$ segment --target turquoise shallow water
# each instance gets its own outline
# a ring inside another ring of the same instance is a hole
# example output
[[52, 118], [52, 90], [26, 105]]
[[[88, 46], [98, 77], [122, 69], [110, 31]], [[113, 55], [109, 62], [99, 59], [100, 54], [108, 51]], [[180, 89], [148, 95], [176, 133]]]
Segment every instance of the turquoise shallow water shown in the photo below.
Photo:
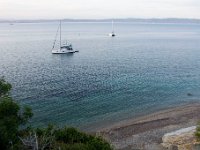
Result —
[[[158, 110], [196, 101], [200, 101], [200, 25], [196, 24], [144, 24], [122, 23], [115, 23], [117, 37], [111, 38], [107, 36], [111, 29], [111, 23], [63, 23], [63, 39], [68, 39], [80, 52], [73, 55], [51, 55], [51, 49], [58, 23], [30, 23], [28, 24], [0, 24], [0, 76], [5, 76], [6, 79], [13, 84], [12, 96], [20, 103], [30, 105], [33, 109], [35, 115], [32, 121], [35, 125], [43, 126], [51, 122], [55, 122], [59, 125], [69, 124], [85, 130], [90, 130], [97, 126], [101, 126], [140, 115], [144, 115]], [[192, 96], [188, 96], [187, 93], [192, 93]]]

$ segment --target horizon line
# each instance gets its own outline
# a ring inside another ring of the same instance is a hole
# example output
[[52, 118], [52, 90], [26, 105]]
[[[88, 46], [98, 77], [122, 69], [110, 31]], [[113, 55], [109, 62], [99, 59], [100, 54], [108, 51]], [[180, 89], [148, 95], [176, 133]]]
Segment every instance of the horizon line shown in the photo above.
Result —
[[0, 19], [0, 23], [39, 23], [52, 22], [61, 21], [59, 20], [66, 22], [87, 22], [109, 22], [113, 20], [113, 21], [120, 22], [127, 22], [144, 23], [191, 23], [200, 24], [200, 19], [184, 18], [116, 18], [110, 19], [112, 18], [102, 19], [73, 19], [65, 18], [63, 19], [15, 19]]
[[149, 20], [154, 20], [152, 19], [161, 20], [173, 19], [180, 20], [200, 20], [200, 18], [186, 18], [170, 17], [165, 17], [161, 18], [157, 17], [148, 18], [144, 18], [128, 17], [124, 18], [126, 17], [122, 18], [97, 18], [99, 19], [93, 18], [81, 18], [83, 19], [79, 18], [57, 18], [47, 19], [43, 18], [33, 19], [28, 18], [24, 19], [11, 19], [7, 18], [7, 19], [0, 18], [0, 21], [4, 20], [13, 21], [11, 20], [16, 21], [25, 20], [29, 21], [30, 19], [30, 21], [39, 20], [53, 20], [51, 21], [56, 20], [98, 20], [96, 21], [101, 20], [123, 20], [134, 19]]

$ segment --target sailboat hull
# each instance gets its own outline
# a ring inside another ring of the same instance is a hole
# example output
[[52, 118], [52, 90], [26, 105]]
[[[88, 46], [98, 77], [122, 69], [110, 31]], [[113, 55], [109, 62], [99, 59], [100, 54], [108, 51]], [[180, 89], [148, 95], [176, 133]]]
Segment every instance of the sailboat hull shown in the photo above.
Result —
[[113, 33], [110, 33], [109, 35], [110, 37], [114, 37], [117, 36]]
[[77, 51], [65, 49], [54, 49], [53, 51], [52, 49], [52, 54], [64, 54], [71, 53], [75, 53]]

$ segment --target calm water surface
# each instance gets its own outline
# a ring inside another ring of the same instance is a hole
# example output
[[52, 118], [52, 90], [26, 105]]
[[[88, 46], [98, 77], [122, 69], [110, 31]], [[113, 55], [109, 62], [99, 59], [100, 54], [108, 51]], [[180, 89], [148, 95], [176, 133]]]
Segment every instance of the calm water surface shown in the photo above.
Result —
[[[51, 50], [58, 24], [56, 23], [35, 23], [11, 25], [7, 24], [0, 24], [0, 76], [4, 76], [13, 86], [12, 96], [22, 104], [30, 105], [35, 113], [32, 122], [37, 126], [42, 126], [55, 121], [59, 125], [72, 125], [85, 130], [91, 130], [98, 126], [102, 126], [110, 123], [163, 109], [200, 100], [200, 25], [196, 24], [144, 24], [122, 23], [115, 23], [115, 28], [117, 37], [111, 38], [107, 36], [111, 29], [111, 23], [63, 23], [63, 39], [68, 39], [79, 52], [72, 55], [52, 55]], [[189, 92], [192, 96], [187, 95]]]

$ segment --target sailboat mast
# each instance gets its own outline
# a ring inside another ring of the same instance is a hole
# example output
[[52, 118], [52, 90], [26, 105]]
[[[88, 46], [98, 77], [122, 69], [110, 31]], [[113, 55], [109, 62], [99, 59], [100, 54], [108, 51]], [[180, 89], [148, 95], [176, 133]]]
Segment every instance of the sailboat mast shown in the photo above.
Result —
[[61, 37], [62, 39], [61, 34], [61, 19], [60, 22], [60, 49], [61, 47], [61, 39], [62, 41]]
[[112, 21], [112, 31], [114, 34], [114, 29], [113, 20]]

